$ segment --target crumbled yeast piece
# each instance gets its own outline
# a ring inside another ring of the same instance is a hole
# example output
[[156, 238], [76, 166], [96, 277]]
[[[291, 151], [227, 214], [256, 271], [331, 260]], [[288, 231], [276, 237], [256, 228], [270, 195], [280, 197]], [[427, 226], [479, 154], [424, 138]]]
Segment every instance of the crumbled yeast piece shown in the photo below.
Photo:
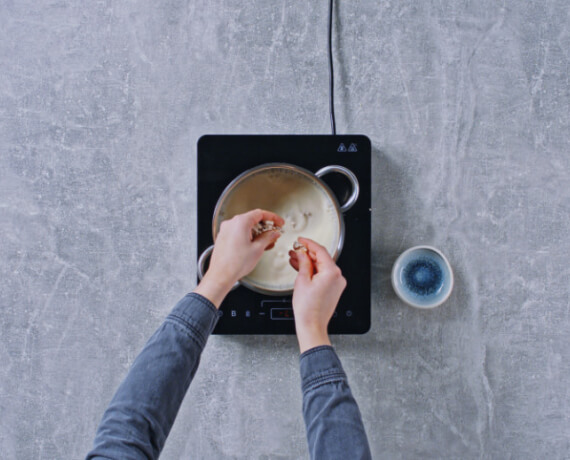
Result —
[[256, 237], [268, 231], [278, 231], [282, 233], [283, 233], [283, 229], [280, 227], [275, 225], [273, 221], [267, 220], [265, 221], [260, 221], [253, 229], [253, 236]]
[[293, 244], [293, 249], [296, 250], [301, 250], [305, 252], [306, 254], [308, 251], [308, 250], [306, 246], [302, 244], [297, 241], [296, 240]]

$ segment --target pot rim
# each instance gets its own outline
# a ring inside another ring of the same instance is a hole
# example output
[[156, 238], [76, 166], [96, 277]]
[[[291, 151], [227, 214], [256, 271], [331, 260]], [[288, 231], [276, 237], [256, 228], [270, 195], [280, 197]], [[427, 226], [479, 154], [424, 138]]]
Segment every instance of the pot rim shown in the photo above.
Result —
[[[319, 177], [309, 170], [300, 166], [284, 162], [272, 162], [262, 164], [246, 170], [241, 173], [237, 176], [227, 185], [218, 199], [214, 211], [212, 219], [212, 233], [213, 241], [215, 242], [221, 222], [218, 222], [220, 211], [225, 200], [233, 190], [250, 176], [265, 170], [278, 169], [285, 169], [292, 170], [305, 176], [313, 181], [323, 189], [332, 201], [335, 207], [339, 225], [338, 240], [335, 250], [331, 257], [336, 262], [343, 248], [345, 237], [345, 226], [343, 213], [341, 211], [341, 207], [335, 194], [325, 182]], [[293, 292], [293, 288], [285, 289], [269, 289], [260, 286], [248, 280], [246, 276], [239, 281], [239, 283], [256, 292], [269, 295], [288, 295]]]

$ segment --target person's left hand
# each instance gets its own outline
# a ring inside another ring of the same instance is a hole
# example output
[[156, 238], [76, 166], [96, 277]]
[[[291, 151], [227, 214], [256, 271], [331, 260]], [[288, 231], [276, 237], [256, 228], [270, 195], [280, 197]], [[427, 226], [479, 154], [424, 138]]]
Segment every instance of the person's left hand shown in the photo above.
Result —
[[275, 225], [281, 227], [286, 222], [279, 216], [269, 211], [258, 209], [238, 215], [221, 223], [219, 232], [216, 238], [213, 252], [210, 261], [209, 267], [202, 281], [195, 292], [203, 294], [217, 306], [218, 306], [234, 284], [253, 270], [266, 249], [271, 249], [276, 241], [281, 235], [279, 231], [271, 230], [253, 238], [253, 229], [261, 221], [273, 221]]
[[252, 229], [261, 221], [273, 221], [276, 226], [284, 226], [284, 220], [272, 212], [256, 209], [244, 214], [236, 215], [231, 219], [222, 222], [216, 240], [208, 272], [213, 271], [219, 280], [232, 285], [253, 270], [265, 250], [270, 248], [281, 235], [279, 231], [267, 231], [254, 238]]

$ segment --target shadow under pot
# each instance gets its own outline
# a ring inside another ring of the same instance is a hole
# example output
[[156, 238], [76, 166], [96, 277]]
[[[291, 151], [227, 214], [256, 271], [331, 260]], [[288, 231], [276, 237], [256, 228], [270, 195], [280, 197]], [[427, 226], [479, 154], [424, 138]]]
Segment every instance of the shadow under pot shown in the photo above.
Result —
[[[285, 222], [282, 235], [277, 241], [274, 248], [265, 252], [253, 271], [236, 283], [235, 287], [242, 285], [256, 292], [269, 295], [288, 295], [292, 293], [297, 272], [290, 266], [288, 253], [299, 236], [303, 236], [314, 240], [325, 247], [335, 262], [342, 251], [345, 234], [343, 213], [349, 210], [357, 201], [359, 193], [359, 185], [356, 176], [347, 168], [337, 165], [326, 166], [314, 173], [295, 165], [284, 163], [267, 163], [245, 171], [235, 178], [225, 189], [217, 201], [212, 222], [212, 234], [215, 242], [222, 222], [240, 214], [259, 208], [274, 212], [284, 218]], [[330, 173], [338, 173], [344, 175], [350, 182], [351, 190], [345, 202], [341, 206], [335, 195], [321, 177]], [[200, 280], [204, 276], [206, 262], [215, 247], [211, 245], [201, 255], [198, 262], [198, 273]]]

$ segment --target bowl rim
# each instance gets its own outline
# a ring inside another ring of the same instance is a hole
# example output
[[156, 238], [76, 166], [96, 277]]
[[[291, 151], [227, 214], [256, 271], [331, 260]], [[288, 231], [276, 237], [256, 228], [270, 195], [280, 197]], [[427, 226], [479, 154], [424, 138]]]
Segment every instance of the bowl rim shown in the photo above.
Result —
[[[439, 306], [445, 302], [450, 296], [454, 286], [454, 274], [451, 265], [449, 261], [442, 251], [435, 247], [430, 245], [418, 245], [409, 248], [399, 255], [392, 267], [391, 276], [391, 282], [393, 289], [399, 298], [405, 303], [413, 307], [421, 309], [431, 309]], [[425, 250], [429, 250], [440, 256], [443, 260], [447, 269], [449, 270], [450, 276], [449, 287], [447, 293], [440, 299], [434, 303], [424, 304], [420, 304], [415, 302], [404, 294], [400, 289], [400, 285], [397, 281], [397, 273], [399, 271], [402, 260], [408, 255], [421, 249]]]

